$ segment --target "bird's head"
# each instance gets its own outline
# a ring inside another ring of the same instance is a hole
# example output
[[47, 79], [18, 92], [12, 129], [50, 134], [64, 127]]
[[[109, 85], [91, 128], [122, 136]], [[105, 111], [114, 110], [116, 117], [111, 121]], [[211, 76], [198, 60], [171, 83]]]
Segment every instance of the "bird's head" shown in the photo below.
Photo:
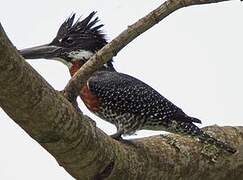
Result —
[[[19, 50], [20, 54], [27, 59], [40, 59], [40, 58], [57, 60], [67, 65], [70, 71], [71, 75], [73, 75], [93, 54], [107, 44], [105, 36], [100, 29], [103, 25], [96, 25], [98, 21], [98, 17], [94, 18], [95, 12], [92, 12], [91, 14], [82, 20], [78, 20], [74, 23], [75, 14], [69, 17], [60, 27], [56, 36], [51, 43], [43, 45], [25, 49]], [[111, 60], [106, 63], [103, 68], [113, 69], [112, 60]]]

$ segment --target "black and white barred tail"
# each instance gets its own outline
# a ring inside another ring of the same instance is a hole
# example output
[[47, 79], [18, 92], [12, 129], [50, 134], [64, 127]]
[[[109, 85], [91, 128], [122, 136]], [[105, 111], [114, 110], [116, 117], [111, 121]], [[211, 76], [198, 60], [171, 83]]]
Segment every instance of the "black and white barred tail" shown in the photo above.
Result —
[[211, 136], [203, 131], [195, 125], [193, 123], [187, 122], [180, 122], [178, 123], [176, 122], [173, 127], [175, 127], [170, 131], [172, 132], [180, 134], [193, 136], [198, 138], [204, 143], [206, 143], [214, 145], [217, 147], [222, 149], [230, 153], [235, 153], [236, 151], [236, 149], [221, 141]]

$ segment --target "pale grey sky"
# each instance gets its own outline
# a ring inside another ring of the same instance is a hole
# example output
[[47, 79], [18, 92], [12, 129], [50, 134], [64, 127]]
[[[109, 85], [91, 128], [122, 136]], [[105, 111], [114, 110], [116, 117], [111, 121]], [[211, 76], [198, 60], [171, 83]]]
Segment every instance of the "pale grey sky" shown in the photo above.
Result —
[[[242, 125], [243, 117], [243, 97], [242, 93], [243, 61], [242, 45], [243, 39], [243, 4], [239, 1], [230, 1], [230, 2], [185, 8], [174, 13], [134, 41], [121, 51], [114, 59], [117, 70], [134, 76], [146, 82], [190, 115], [194, 116], [202, 120], [202, 126], [215, 124], [222, 125]], [[99, 12], [96, 14], [100, 17], [101, 23], [105, 24], [104, 31], [110, 40], [117, 35], [129, 25], [161, 4], [160, 0], [145, 1], [137, 0], [130, 1], [118, 0], [107, 1], [103, 0], [76, 0], [62, 1], [54, 0], [50, 1], [46, 0], [39, 1], [27, 0], [8, 0], [0, 5], [0, 21], [11, 40], [17, 48], [24, 48], [50, 42], [55, 35], [61, 23], [73, 12], [77, 12], [78, 16], [84, 17], [94, 10]], [[54, 158], [34, 141], [0, 109], [0, 138], [1, 142], [0, 155], [0, 179], [7, 180], [34, 179], [39, 180], [48, 179], [69, 180], [74, 179], [64, 171], [62, 167], [59, 167]], [[70, 77], [67, 69], [63, 64], [53, 61], [38, 60], [30, 64], [55, 88], [61, 90], [65, 85]], [[108, 133], [113, 133], [116, 129], [111, 125], [90, 114], [80, 102], [82, 110], [96, 120], [99, 127]], [[137, 137], [150, 135], [162, 132], [140, 131]]]

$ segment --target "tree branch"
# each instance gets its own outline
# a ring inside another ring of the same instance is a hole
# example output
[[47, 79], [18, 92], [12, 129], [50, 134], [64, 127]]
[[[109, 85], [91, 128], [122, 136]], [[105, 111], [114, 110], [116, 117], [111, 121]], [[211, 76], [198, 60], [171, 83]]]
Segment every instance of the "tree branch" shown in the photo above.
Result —
[[[142, 179], [161, 179], [165, 180], [182, 179], [208, 179], [206, 180], [243, 179], [243, 174], [242, 170], [243, 162], [243, 150], [240, 145], [243, 141], [243, 127], [209, 127], [207, 131], [210, 134], [235, 147], [238, 147], [238, 152], [233, 155], [224, 152], [209, 145], [205, 145], [194, 139], [175, 135], [162, 136], [157, 136], [122, 142], [118, 142], [112, 139], [95, 126], [92, 120], [80, 112], [77, 112], [69, 102], [60, 93], [56, 91], [27, 63], [21, 58], [16, 50], [7, 38], [1, 26], [0, 27], [0, 105], [7, 114], [34, 139], [56, 158], [59, 164], [65, 168], [71, 175], [77, 179]], [[90, 59], [91, 66], [86, 65], [87, 68], [84, 72], [86, 79], [89, 75], [89, 67], [95, 65], [99, 66], [114, 54], [118, 52], [117, 50], [106, 50], [110, 53], [104, 57], [98, 53], [96, 56], [101, 57], [101, 61]], [[80, 78], [82, 70], [74, 78]], [[171, 13], [171, 7], [167, 4]], [[174, 1], [168, 1], [172, 3], [177, 3]], [[184, 3], [182, 7], [188, 5]]]
[[83, 65], [80, 69], [71, 79], [65, 88], [66, 97], [75, 95], [78, 96], [80, 90], [83, 84], [91, 75], [94, 72], [114, 56], [129, 43], [137, 37], [158, 23], [170, 14], [177, 10], [188, 6], [205, 4], [216, 3], [230, 0], [167, 0], [161, 5], [157, 8], [144, 17], [139, 20], [132, 25], [128, 26], [128, 28], [121, 33], [114, 39], [100, 50], [92, 57], [90, 58], [88, 62]]

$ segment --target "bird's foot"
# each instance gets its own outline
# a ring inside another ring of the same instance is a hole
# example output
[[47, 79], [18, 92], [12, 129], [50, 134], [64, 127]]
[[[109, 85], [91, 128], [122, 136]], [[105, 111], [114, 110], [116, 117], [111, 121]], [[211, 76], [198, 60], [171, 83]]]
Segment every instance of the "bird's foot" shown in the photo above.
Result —
[[120, 141], [124, 139], [120, 136], [123, 135], [119, 133], [115, 133], [115, 134], [110, 135], [110, 137], [118, 141]]
[[122, 135], [120, 135], [116, 133], [112, 135], [109, 136], [123, 144], [136, 147], [136, 146], [132, 140], [123, 139], [121, 136]]

